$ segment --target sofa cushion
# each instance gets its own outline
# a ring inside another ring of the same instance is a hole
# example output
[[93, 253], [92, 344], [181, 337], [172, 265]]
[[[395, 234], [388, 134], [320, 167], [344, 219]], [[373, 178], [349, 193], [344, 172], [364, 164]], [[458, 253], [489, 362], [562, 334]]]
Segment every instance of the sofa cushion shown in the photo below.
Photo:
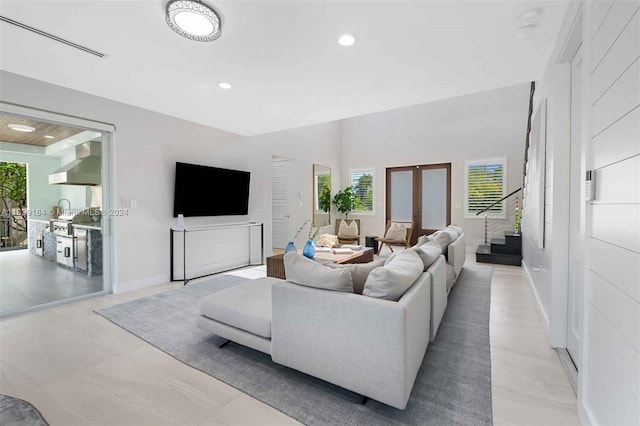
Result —
[[341, 269], [330, 268], [294, 252], [290, 252], [284, 255], [285, 273], [288, 282], [310, 287], [331, 290], [347, 292], [353, 292], [353, 285], [350, 270], [345, 268]]
[[454, 230], [458, 233], [458, 237], [459, 236], [463, 234], [463, 232], [462, 228], [456, 225], [449, 225], [448, 228], [450, 228]]
[[431, 236], [426, 235], [422, 235], [418, 237], [416, 245], [413, 247], [418, 247], [430, 241], [434, 239], [429, 237]]
[[266, 338], [271, 338], [271, 318], [272, 310], [271, 288], [273, 283], [280, 280], [268, 277], [245, 282], [214, 293], [204, 298], [200, 305], [200, 313], [204, 316], [219, 322], [251, 333]]
[[361, 294], [363, 293], [364, 287], [367, 279], [371, 271], [372, 271], [376, 268], [383, 266], [385, 262], [385, 259], [378, 259], [371, 262], [366, 263], [354, 264], [350, 264], [349, 267], [351, 274], [353, 285], [354, 293]]
[[384, 266], [376, 268], [370, 272], [365, 283], [364, 289], [362, 294], [366, 296], [379, 298], [389, 300], [397, 300], [411, 287], [423, 271], [423, 264], [417, 253], [413, 250], [406, 250], [399, 253], [389, 262]]
[[379, 258], [371, 262], [366, 263], [344, 264], [329, 263], [325, 266], [336, 269], [343, 268], [350, 270], [353, 286], [353, 292], [356, 294], [362, 294], [364, 286], [369, 274], [374, 269], [385, 265], [385, 258]]
[[460, 234], [459, 233], [455, 227], [449, 226], [446, 228], [445, 228], [444, 232], [448, 232], [452, 236], [454, 241], [458, 238]]
[[433, 234], [435, 243], [436, 242], [439, 244], [443, 253], [446, 252], [448, 245], [455, 241], [457, 237], [453, 237], [453, 232], [448, 232], [445, 230], [439, 231]]
[[423, 271], [426, 271], [438, 258], [442, 253], [442, 251], [438, 243], [426, 243], [420, 246], [414, 247], [410, 250], [414, 250], [419, 256], [423, 264]]
[[338, 238], [343, 239], [356, 239], [359, 237], [359, 233], [357, 223], [354, 219], [351, 223], [347, 223], [347, 221], [343, 220], [340, 223], [338, 233]]

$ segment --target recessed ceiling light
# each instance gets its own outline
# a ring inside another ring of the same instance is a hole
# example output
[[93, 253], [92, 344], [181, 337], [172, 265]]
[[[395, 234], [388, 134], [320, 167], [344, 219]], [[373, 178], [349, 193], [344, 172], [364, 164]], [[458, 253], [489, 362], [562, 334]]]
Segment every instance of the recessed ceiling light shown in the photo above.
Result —
[[223, 89], [227, 90], [232, 88], [231, 84], [226, 82], [222, 82], [217, 85], [222, 89]]
[[170, 0], [166, 7], [166, 22], [171, 29], [182, 36], [191, 40], [198, 41], [213, 41], [219, 38], [221, 34], [221, 21], [219, 16], [213, 9], [197, 0]]
[[31, 126], [18, 124], [11, 123], [7, 126], [11, 129], [15, 131], [24, 132], [33, 132], [37, 129]]
[[339, 38], [338, 43], [342, 46], [348, 47], [353, 45], [354, 44], [355, 44], [356, 39], [353, 35], [349, 34], [344, 34]]
[[52, 139], [55, 137], [50, 135], [45, 135], [44, 137], [48, 139]]

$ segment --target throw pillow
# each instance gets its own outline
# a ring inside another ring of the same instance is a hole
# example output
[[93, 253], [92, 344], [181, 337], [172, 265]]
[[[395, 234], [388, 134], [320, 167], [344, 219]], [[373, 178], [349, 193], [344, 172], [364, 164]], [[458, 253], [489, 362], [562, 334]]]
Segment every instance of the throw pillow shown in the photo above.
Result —
[[392, 225], [387, 231], [385, 235], [385, 239], [387, 240], [400, 241], [404, 242], [406, 240], [407, 234], [407, 229], [403, 227], [395, 225]]
[[310, 287], [346, 292], [353, 292], [353, 287], [351, 275], [349, 269], [332, 269], [294, 252], [290, 252], [284, 255], [285, 273], [288, 282]]
[[438, 244], [424, 244], [424, 245], [412, 248], [419, 256], [423, 264], [423, 271], [427, 271], [427, 270], [438, 258], [442, 254], [442, 250]]
[[363, 292], [364, 286], [370, 272], [376, 268], [384, 266], [386, 259], [380, 258], [371, 262], [358, 264], [339, 264], [331, 263], [327, 264], [328, 267], [336, 269], [343, 268], [350, 270], [353, 286], [353, 292], [356, 294], [362, 294]]
[[423, 271], [423, 264], [416, 252], [412, 250], [406, 250], [395, 256], [392, 261], [382, 267], [378, 267], [370, 272], [364, 285], [363, 295], [388, 300], [397, 300], [402, 297], [407, 290], [414, 284]]
[[343, 239], [357, 239], [359, 236], [357, 223], [354, 219], [350, 224], [343, 220], [339, 224], [338, 238]]

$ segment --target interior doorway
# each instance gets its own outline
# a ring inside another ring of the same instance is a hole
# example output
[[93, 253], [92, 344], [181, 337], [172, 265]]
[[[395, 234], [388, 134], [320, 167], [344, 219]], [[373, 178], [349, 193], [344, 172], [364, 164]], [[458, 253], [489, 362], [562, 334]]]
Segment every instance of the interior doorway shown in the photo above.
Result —
[[92, 296], [109, 293], [111, 289], [112, 254], [110, 217], [111, 187], [110, 146], [113, 126], [28, 108], [0, 103], [0, 162], [3, 176], [13, 170], [15, 164], [21, 165], [23, 173], [18, 173], [19, 179], [13, 193], [2, 191], [3, 218], [8, 215], [13, 223], [17, 213], [23, 223], [23, 235], [17, 241], [25, 250], [0, 250], [0, 317], [18, 314]]
[[582, 137], [581, 127], [582, 123], [582, 66], [583, 62], [582, 49], [579, 48], [571, 61], [570, 132], [569, 211], [569, 257], [567, 315], [567, 350], [577, 370], [581, 360], [581, 345], [583, 310], [584, 264], [584, 252], [582, 240], [585, 220], [582, 198], [583, 190], [582, 183], [585, 172], [585, 165], [583, 160]]
[[272, 247], [276, 250], [283, 250], [292, 237], [292, 217], [291, 184], [292, 160], [280, 157], [273, 157], [272, 162]]
[[386, 168], [386, 219], [397, 221], [414, 221], [414, 227], [411, 240], [412, 245], [416, 243], [419, 235], [431, 234], [437, 230], [442, 229], [451, 223], [451, 163], [439, 163], [441, 164], [421, 165]]

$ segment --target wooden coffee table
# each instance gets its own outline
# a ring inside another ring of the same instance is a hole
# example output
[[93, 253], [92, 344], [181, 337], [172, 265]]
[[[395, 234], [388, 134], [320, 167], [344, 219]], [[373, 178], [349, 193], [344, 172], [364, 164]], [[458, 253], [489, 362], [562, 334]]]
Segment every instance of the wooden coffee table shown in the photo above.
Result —
[[[369, 247], [364, 247], [359, 251], [355, 251], [350, 254], [334, 254], [327, 252], [316, 252], [314, 259], [319, 262], [324, 263], [351, 264], [356, 263], [367, 263], [374, 260], [373, 248]], [[286, 279], [284, 264], [284, 254], [277, 254], [266, 258], [267, 276], [282, 279]], [[302, 254], [301, 249], [298, 253]]]

